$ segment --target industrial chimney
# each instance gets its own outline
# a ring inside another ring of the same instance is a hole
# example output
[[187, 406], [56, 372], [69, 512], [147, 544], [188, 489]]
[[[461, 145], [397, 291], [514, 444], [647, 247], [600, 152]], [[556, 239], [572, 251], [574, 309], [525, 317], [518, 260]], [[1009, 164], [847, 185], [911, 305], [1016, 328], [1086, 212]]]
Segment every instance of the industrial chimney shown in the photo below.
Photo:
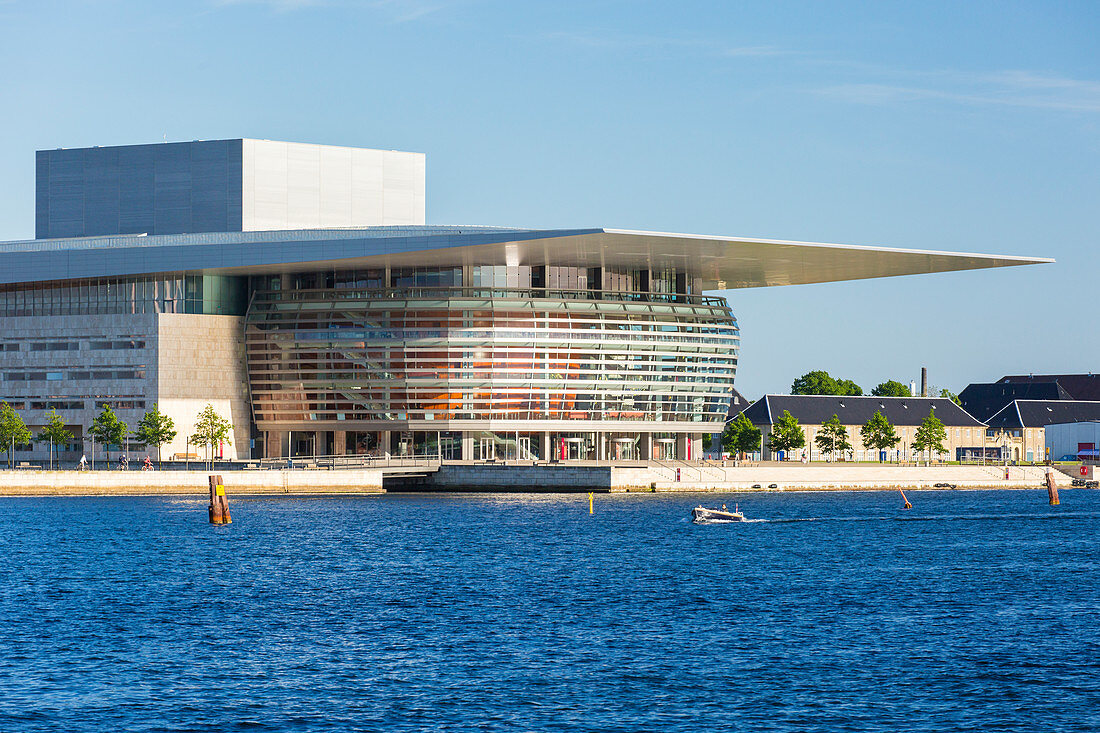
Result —
[[921, 397], [928, 397], [928, 385], [927, 368], [922, 366], [921, 371]]

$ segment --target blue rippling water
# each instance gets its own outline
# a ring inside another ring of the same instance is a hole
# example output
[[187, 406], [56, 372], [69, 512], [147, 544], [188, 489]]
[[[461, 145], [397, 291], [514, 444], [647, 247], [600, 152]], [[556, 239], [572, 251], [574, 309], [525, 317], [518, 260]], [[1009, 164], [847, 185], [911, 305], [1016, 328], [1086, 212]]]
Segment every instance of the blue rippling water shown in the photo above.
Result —
[[1064, 491], [1061, 507], [1048, 507], [1045, 492], [913, 492], [914, 510], [902, 513], [896, 492], [708, 496], [710, 502], [738, 500], [753, 523], [697, 527], [686, 519], [698, 496], [600, 495], [590, 517], [585, 495], [396, 495], [362, 498], [231, 498], [234, 525], [209, 527], [204, 500], [161, 498], [1, 499], [0, 507], [0, 731], [415, 731], [502, 730], [623, 731], [662, 730], [845, 731], [1100, 730], [1100, 492]]

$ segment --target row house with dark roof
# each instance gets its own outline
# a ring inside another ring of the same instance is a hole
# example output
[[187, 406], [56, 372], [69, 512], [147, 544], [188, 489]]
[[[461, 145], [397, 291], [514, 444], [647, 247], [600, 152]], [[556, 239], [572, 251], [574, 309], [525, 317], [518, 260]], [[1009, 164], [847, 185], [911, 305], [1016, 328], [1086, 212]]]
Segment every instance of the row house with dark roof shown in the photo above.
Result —
[[1001, 447], [1012, 461], [1039, 461], [1047, 459], [1058, 460], [1066, 456], [1081, 457], [1090, 457], [1088, 451], [1096, 452], [1096, 441], [1083, 437], [1075, 442], [1072, 436], [1084, 436], [1092, 431], [1091, 425], [1100, 420], [1100, 400], [1035, 400], [1017, 399], [1006, 405], [987, 420], [989, 441]]
[[[986, 446], [986, 426], [948, 398], [904, 397], [793, 395], [766, 395], [743, 411], [746, 416], [766, 437], [785, 410], [797, 419], [806, 436], [806, 447], [786, 457], [794, 459], [822, 460], [829, 457], [820, 453], [814, 441], [823, 424], [836, 415], [846, 430], [853, 449], [844, 457], [850, 460], [936, 460], [993, 458]], [[876, 412], [882, 413], [895, 428], [901, 440], [896, 448], [883, 455], [862, 443], [860, 430]], [[933, 410], [946, 429], [945, 453], [933, 456], [913, 450], [912, 446], [917, 428]], [[765, 436], [764, 459], [779, 458], [768, 449]]]
[[993, 383], [976, 383], [968, 385], [959, 395], [960, 403], [965, 410], [981, 421], [987, 421], [1015, 400], [1044, 401], [1100, 401], [1100, 375], [1089, 373], [1084, 374], [1034, 375], [1008, 375]]

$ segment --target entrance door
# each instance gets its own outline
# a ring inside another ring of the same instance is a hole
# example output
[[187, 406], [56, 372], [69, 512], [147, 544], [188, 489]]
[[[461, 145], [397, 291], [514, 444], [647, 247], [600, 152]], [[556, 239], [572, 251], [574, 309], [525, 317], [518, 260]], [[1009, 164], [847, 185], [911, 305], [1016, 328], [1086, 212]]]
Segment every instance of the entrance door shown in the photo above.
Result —
[[531, 460], [533, 457], [531, 450], [531, 438], [526, 436], [521, 436], [518, 440], [518, 458], [522, 460]]
[[634, 452], [635, 445], [633, 441], [620, 439], [614, 439], [612, 443], [613, 459], [617, 461], [629, 461], [635, 459]]
[[486, 461], [495, 459], [495, 450], [493, 440], [490, 438], [481, 438], [479, 442], [479, 456], [480, 460]]

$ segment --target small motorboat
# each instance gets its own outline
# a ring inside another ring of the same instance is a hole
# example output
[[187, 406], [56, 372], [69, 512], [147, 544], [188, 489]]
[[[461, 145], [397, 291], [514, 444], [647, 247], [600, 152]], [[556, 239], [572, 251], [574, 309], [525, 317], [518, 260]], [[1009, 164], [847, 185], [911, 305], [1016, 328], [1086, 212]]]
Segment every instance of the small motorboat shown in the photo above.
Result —
[[729, 512], [724, 504], [721, 509], [714, 509], [706, 508], [701, 505], [696, 507], [692, 511], [693, 523], [720, 523], [741, 522], [745, 521], [744, 516], [735, 504], [735, 511]]

